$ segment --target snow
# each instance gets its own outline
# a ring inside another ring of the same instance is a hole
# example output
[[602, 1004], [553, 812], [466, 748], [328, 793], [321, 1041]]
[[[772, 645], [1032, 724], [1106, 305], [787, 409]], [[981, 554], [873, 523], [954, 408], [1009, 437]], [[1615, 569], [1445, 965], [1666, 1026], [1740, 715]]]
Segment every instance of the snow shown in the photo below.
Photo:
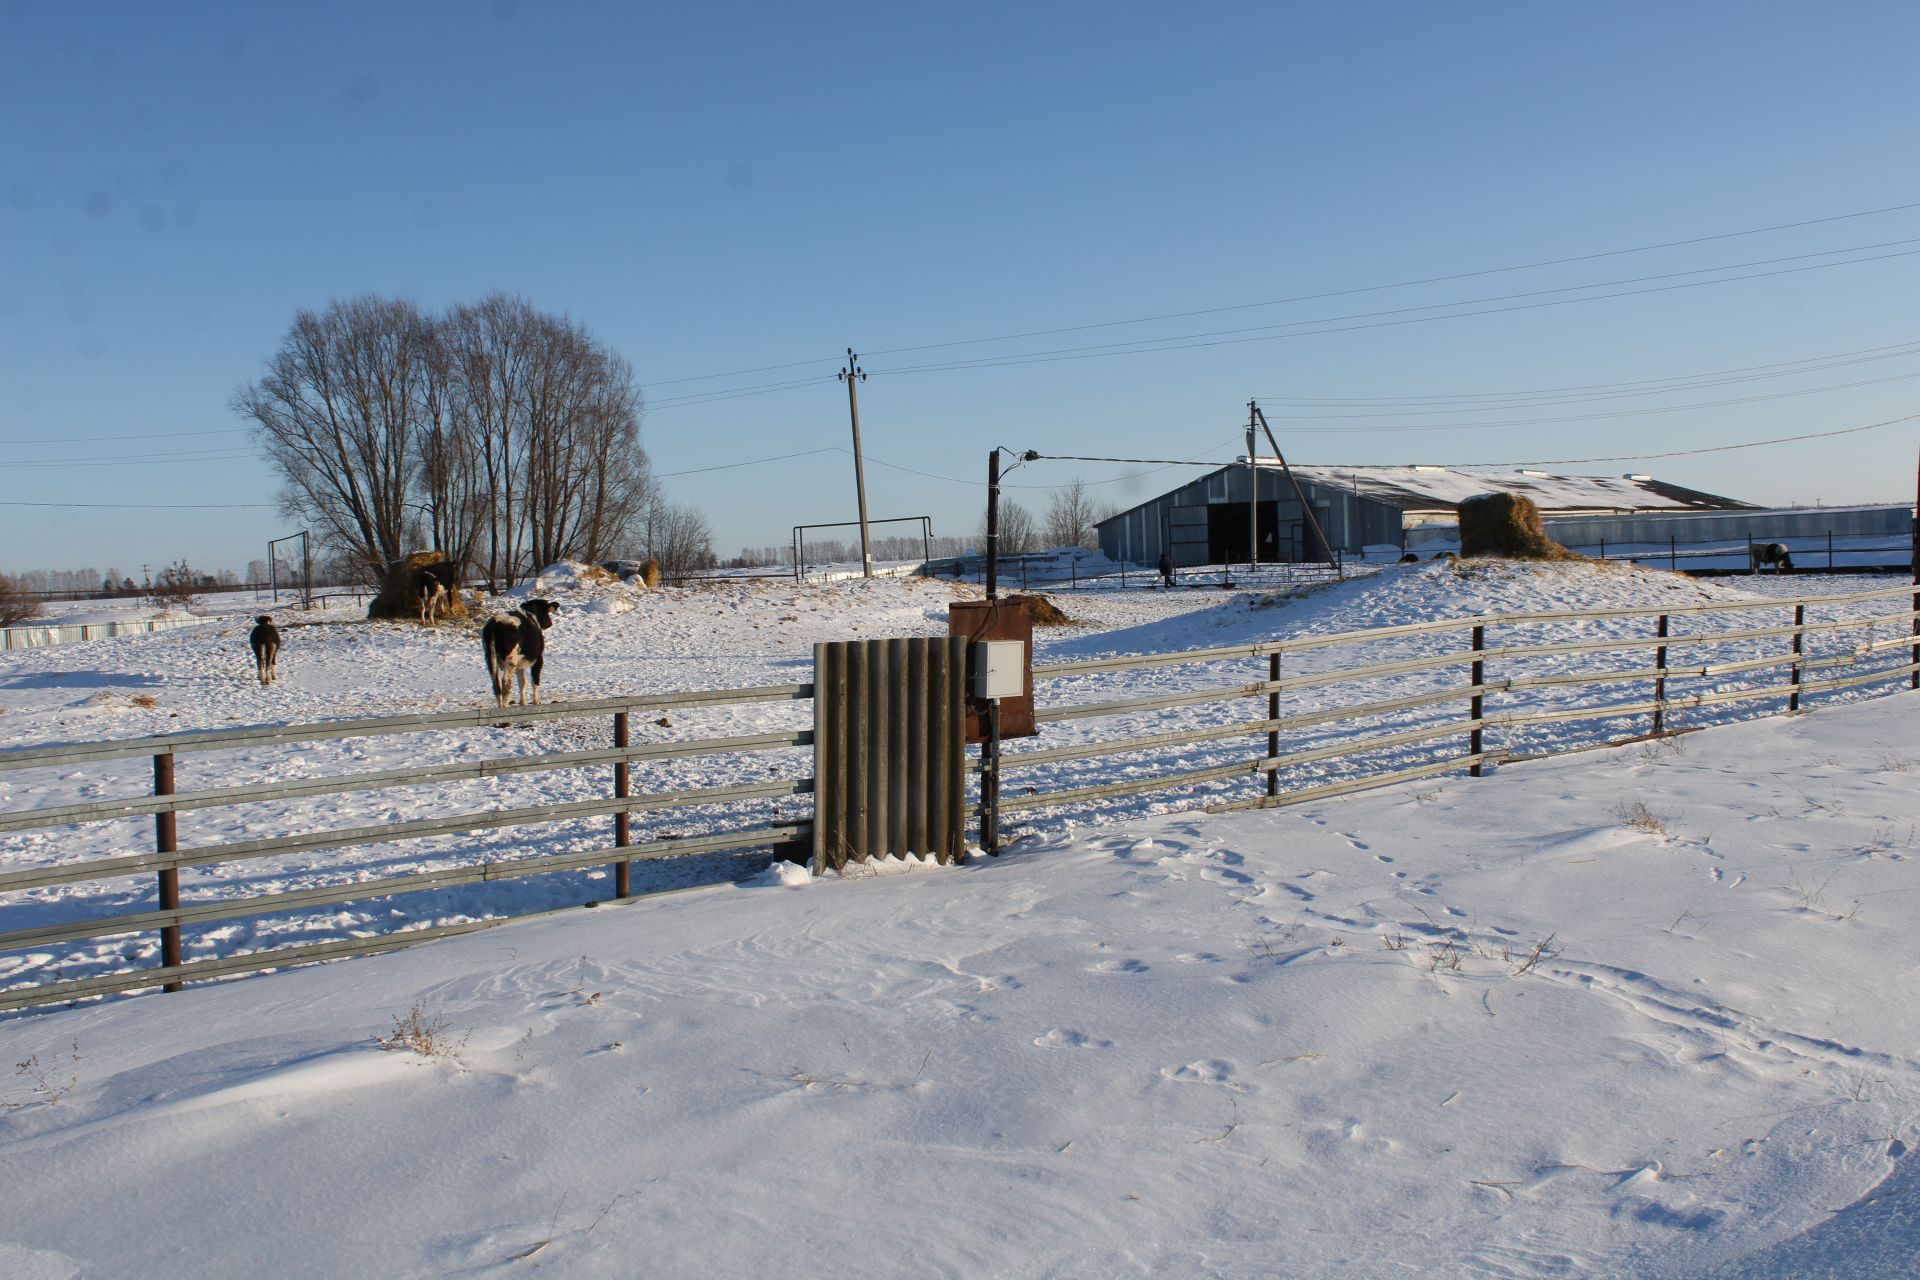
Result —
[[[1353, 491], [1362, 496], [1416, 509], [1454, 509], [1463, 501], [1494, 490], [1528, 497], [1544, 512], [1586, 511], [1672, 511], [1698, 509], [1703, 499], [1718, 507], [1725, 502], [1699, 493], [1692, 502], [1679, 495], [1690, 491], [1665, 492], [1647, 476], [1559, 476], [1531, 470], [1462, 470], [1433, 466], [1392, 466], [1348, 468], [1295, 464], [1291, 470], [1303, 479], [1325, 487]], [[1262, 460], [1261, 466], [1277, 467], [1272, 460]]]
[[[1919, 1094], [1904, 976], [1920, 958], [1902, 906], [1912, 889], [1911, 694], [1800, 718], [1733, 725], [1668, 748], [1626, 748], [1272, 813], [1162, 817], [911, 876], [765, 880], [541, 920], [401, 954], [0, 1024], [0, 1052], [50, 1074], [15, 1076], [3, 1125], [11, 1273], [256, 1275], [265, 1256], [282, 1276], [491, 1274], [521, 1258], [559, 1276], [811, 1274], [1202, 1275], [1454, 1273], [1495, 1275], [1684, 1274], [1838, 1226], [1905, 1151]], [[435, 1057], [375, 1045], [416, 1007], [453, 1047]], [[1664, 833], [1623, 827], [1616, 809], [1631, 796], [1663, 819]], [[1856, 1231], [1842, 1246], [1904, 1260], [1883, 1235]], [[246, 1231], [207, 1230], [209, 1206], [245, 1216]], [[1762, 1256], [1736, 1274], [1786, 1275]]]
[[[1893, 1274], [1920, 1238], [1902, 1202], [1919, 1093], [1909, 991], [1920, 939], [1906, 923], [1920, 818], [1914, 694], [1878, 689], [1812, 698], [1813, 714], [1720, 723], [1777, 707], [1739, 704], [1695, 722], [1712, 730], [1268, 811], [1206, 816], [1195, 805], [1248, 793], [1245, 782], [1011, 816], [1008, 852], [949, 869], [914, 859], [829, 877], [746, 859], [637, 870], [685, 891], [535, 918], [396, 954], [0, 1020], [0, 1162], [9, 1186], [0, 1275], [251, 1274], [439, 1276], [537, 1268], [554, 1275], [1365, 1275], [1806, 1274], [1809, 1263]], [[478, 705], [485, 679], [470, 631], [337, 621], [288, 625], [281, 685], [249, 684], [243, 618], [195, 629], [0, 657], [0, 741], [10, 744]], [[1055, 597], [1083, 625], [1040, 632], [1040, 661], [1193, 648], [1488, 612], [1728, 603], [1759, 611], [1676, 616], [1676, 628], [1763, 626], [1784, 611], [1753, 590], [1850, 593], [1871, 578], [1696, 581], [1612, 566], [1410, 565], [1293, 596], [1137, 589]], [[907, 579], [807, 585], [755, 582], [621, 594], [629, 589], [544, 573], [536, 593], [561, 601], [543, 689], [558, 698], [802, 680], [813, 640], [937, 631], [956, 587]], [[181, 756], [182, 787], [604, 745], [605, 727], [559, 724]], [[189, 931], [189, 958], [604, 897], [564, 874]], [[566, 772], [182, 814], [195, 841], [604, 793], [605, 779]], [[211, 868], [190, 894], [277, 891], [404, 869], [604, 843], [604, 831], [533, 828]], [[1044, 681], [1042, 705], [1235, 683], [1247, 667], [1216, 663]], [[140, 791], [143, 761], [0, 775], [6, 809]], [[0, 866], [104, 856], [151, 836], [133, 821], [0, 837]], [[6, 928], [136, 908], [149, 888], [115, 881], [0, 899]], [[1016, 777], [1053, 791], [1125, 768], [1168, 770], [1246, 756], [1245, 744], [1031, 767]], [[3, 957], [7, 983], [105, 971], [144, 957], [137, 938]], [[766, 730], [806, 712], [781, 706], [670, 710], [661, 737]], [[1445, 633], [1287, 657], [1288, 676], [1459, 645]], [[1166, 728], [1155, 714], [1054, 724], [1028, 749]], [[713, 784], [739, 759], [636, 765], [636, 791]], [[1502, 746], [1578, 746], [1588, 723], [1536, 726]], [[1445, 686], [1457, 672], [1384, 676], [1367, 699]], [[379, 1047], [409, 1020], [431, 1030], [437, 1053]], [[1245, 704], [1182, 709], [1183, 725], [1247, 717]], [[1288, 784], [1342, 776], [1332, 760], [1305, 767]], [[749, 759], [804, 771], [804, 754]], [[1899, 601], [1837, 607], [1868, 617]]]

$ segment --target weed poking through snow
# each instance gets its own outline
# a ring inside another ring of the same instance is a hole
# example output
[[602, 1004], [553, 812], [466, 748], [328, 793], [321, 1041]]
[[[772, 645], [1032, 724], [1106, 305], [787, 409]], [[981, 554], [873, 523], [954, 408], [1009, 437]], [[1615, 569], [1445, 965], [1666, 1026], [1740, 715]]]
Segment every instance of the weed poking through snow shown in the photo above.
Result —
[[381, 1049], [393, 1051], [409, 1051], [428, 1058], [442, 1057], [454, 1059], [465, 1046], [466, 1035], [455, 1038], [449, 1031], [444, 1017], [430, 1015], [417, 1003], [405, 1014], [394, 1014], [392, 1031], [376, 1041]]

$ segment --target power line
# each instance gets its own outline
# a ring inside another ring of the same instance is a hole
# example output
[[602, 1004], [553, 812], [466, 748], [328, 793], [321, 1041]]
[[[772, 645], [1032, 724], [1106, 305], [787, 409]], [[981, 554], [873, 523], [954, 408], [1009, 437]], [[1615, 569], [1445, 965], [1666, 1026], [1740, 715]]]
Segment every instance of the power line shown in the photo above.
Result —
[[[1346, 418], [1424, 416], [1430, 413], [1497, 410], [1665, 394], [1707, 387], [1773, 379], [1920, 354], [1920, 344], [1905, 343], [1834, 355], [1662, 378], [1532, 391], [1495, 392], [1466, 395], [1396, 396], [1342, 399], [1254, 395], [1257, 400], [1290, 404], [1296, 407], [1330, 406], [1343, 408], [1354, 406], [1378, 407], [1378, 413], [1285, 415], [1288, 421], [1337, 420]], [[1413, 408], [1420, 405], [1443, 405], [1433, 410]], [[1268, 415], [1278, 421], [1284, 415]]]
[[1900, 417], [1857, 427], [1692, 449], [1602, 457], [1487, 463], [1467, 463], [1453, 464], [1463, 469], [1472, 468], [1573, 465], [1648, 460], [1728, 452], [1810, 440], [1833, 438], [1872, 431], [1920, 419], [1920, 413]]
[[[1909, 211], [1920, 207], [1920, 202], [1913, 202], [1798, 221], [1519, 264], [1452, 273], [1376, 285], [1362, 286], [1257, 302], [1234, 304], [1125, 319], [878, 350], [870, 354], [881, 356], [1040, 337], [1266, 307], [1475, 278], [1636, 254]], [[720, 373], [655, 381], [644, 385], [663, 386], [736, 377], [839, 361], [839, 355], [779, 363]]]
[[[1633, 284], [1761, 266], [1918, 243], [1918, 238], [1877, 244], [1578, 285], [1368, 312], [1329, 316], [1270, 325], [1168, 336], [1156, 338], [937, 363], [873, 371], [876, 376], [1004, 366], [1198, 348], [1445, 320], [1702, 287], [1913, 256], [1918, 249], [1824, 263], [1582, 297], [1556, 299], [1480, 310], [1385, 321], [1376, 318], [1538, 297], [1549, 294]], [[1348, 320], [1377, 320], [1373, 323], [1305, 330], [1300, 333], [1271, 333], [1275, 329], [1297, 329], [1309, 325], [1329, 325]]]
[[1483, 422], [1428, 424], [1392, 424], [1361, 426], [1293, 426], [1288, 429], [1295, 434], [1321, 434], [1414, 433], [1496, 429], [1512, 427], [1609, 420], [1770, 401], [1909, 380], [1920, 377], [1920, 371], [1886, 377], [1704, 402], [1614, 410], [1592, 413]]
[[656, 473], [655, 478], [660, 479], [746, 467], [829, 452], [844, 451], [830, 446], [810, 450], [774, 456], [663, 473]]
[[128, 510], [215, 510], [238, 509], [271, 509], [275, 504], [259, 503], [231, 503], [225, 504], [203, 503], [179, 504], [103, 503], [85, 503], [0, 500], [0, 506], [11, 507]]
[[248, 433], [251, 428], [236, 428], [211, 430], [94, 436], [84, 437], [69, 436], [18, 440], [0, 440], [0, 446], [52, 444], [68, 444], [146, 440], [178, 439], [193, 437]]

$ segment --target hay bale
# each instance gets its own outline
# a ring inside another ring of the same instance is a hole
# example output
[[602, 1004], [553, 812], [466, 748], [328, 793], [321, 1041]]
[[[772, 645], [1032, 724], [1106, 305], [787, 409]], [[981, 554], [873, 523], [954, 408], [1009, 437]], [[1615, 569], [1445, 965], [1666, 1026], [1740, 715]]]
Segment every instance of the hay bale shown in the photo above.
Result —
[[650, 589], [657, 588], [661, 582], [662, 576], [661, 568], [656, 558], [649, 558], [642, 564], [639, 574], [646, 587]]
[[[368, 609], [368, 619], [419, 620], [418, 588], [424, 571], [441, 566], [438, 575], [445, 581], [457, 581], [457, 568], [443, 551], [425, 551], [411, 554], [388, 566], [382, 575], [379, 590]], [[464, 592], [451, 587], [439, 609], [440, 618], [459, 620], [470, 615]]]
[[1024, 595], [1010, 595], [1005, 598], [1008, 602], [1025, 606], [1035, 627], [1061, 627], [1077, 625], [1076, 621], [1060, 610], [1044, 595], [1028, 594]]
[[1458, 505], [1461, 556], [1541, 560], [1575, 560], [1584, 558], [1549, 539], [1544, 533], [1537, 506], [1527, 497], [1506, 493], [1488, 493], [1469, 498]]

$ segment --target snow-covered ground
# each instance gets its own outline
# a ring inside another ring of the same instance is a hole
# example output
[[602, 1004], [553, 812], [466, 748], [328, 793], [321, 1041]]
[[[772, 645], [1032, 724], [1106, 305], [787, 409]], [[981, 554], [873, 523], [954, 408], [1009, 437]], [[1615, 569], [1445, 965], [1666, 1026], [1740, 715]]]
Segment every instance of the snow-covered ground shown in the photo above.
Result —
[[[539, 919], [409, 952], [0, 1021], [0, 1060], [23, 1065], [0, 1084], [0, 1274], [19, 1277], [656, 1276], [1901, 1275], [1920, 1240], [1906, 1203], [1920, 1087], [1912, 991], [1920, 700], [1898, 695], [1272, 812], [1136, 816], [1070, 835], [1047, 830], [963, 867], [809, 880], [801, 871]], [[225, 657], [192, 695], [257, 709]], [[284, 694], [304, 698], [340, 675], [308, 649]], [[27, 703], [53, 686], [9, 686], [10, 719], [52, 732]], [[399, 641], [376, 627], [360, 642], [375, 680]], [[160, 636], [137, 667], [192, 669]], [[89, 725], [158, 714], [89, 708], [69, 714]], [[425, 1054], [397, 1046], [396, 1022], [418, 1023]], [[569, 689], [599, 679], [573, 650]], [[707, 643], [726, 648], [723, 597]]]
[[[475, 624], [434, 629], [359, 621], [357, 613], [281, 614], [285, 645], [275, 686], [255, 685], [245, 642], [248, 609], [198, 628], [0, 656], [0, 744], [18, 745], [472, 707], [486, 702]], [[1060, 593], [1056, 600], [1083, 625], [1039, 632], [1042, 663], [1219, 646], [1487, 613], [1550, 609], [1742, 604], [1741, 612], [1676, 616], [1674, 665], [1782, 652], [1779, 637], [1715, 645], [1710, 659], [1678, 643], [1688, 633], [1783, 624], [1791, 613], [1754, 590], [1847, 594], [1877, 580], [1809, 575], [1706, 582], [1618, 566], [1463, 564], [1392, 565], [1367, 578], [1285, 594], [1140, 588]], [[938, 633], [960, 585], [907, 579], [802, 584], [749, 581], [647, 591], [555, 570], [526, 589], [561, 601], [543, 688], [549, 701], [806, 681], [815, 640]], [[1099, 757], [1023, 763], [1018, 752], [1249, 723], [1265, 713], [1265, 698], [1046, 723], [1039, 739], [1009, 743], [1007, 835], [1046, 837], [1260, 794], [1264, 733]], [[194, 866], [181, 876], [188, 904], [337, 886], [411, 872], [608, 847], [609, 819], [597, 818]], [[539, 772], [186, 812], [178, 819], [183, 847], [608, 796], [608, 769]], [[610, 726], [598, 719], [181, 754], [176, 784], [184, 790], [605, 747]], [[187, 928], [186, 959], [528, 912], [608, 897], [604, 870], [480, 883]], [[1242, 658], [1043, 680], [1041, 707], [1241, 687], [1266, 675], [1266, 662]], [[39, 928], [154, 907], [150, 875], [0, 894], [0, 930]], [[0, 986], [85, 977], [156, 962], [158, 938], [149, 932], [0, 952]], [[130, 819], [0, 835], [0, 871], [150, 851], [152, 821]], [[144, 759], [0, 774], [0, 810], [143, 794], [151, 783]], [[810, 774], [808, 752], [789, 750], [636, 764], [633, 790], [644, 795]], [[685, 708], [635, 720], [637, 744], [808, 726], [807, 703]], [[1281, 709], [1289, 715], [1456, 688], [1467, 678], [1460, 664], [1286, 692]], [[1352, 756], [1290, 765], [1280, 772], [1287, 790], [1459, 755], [1464, 735], [1452, 733]], [[638, 815], [639, 840], [809, 816], [805, 795]], [[1466, 628], [1288, 656], [1282, 675], [1307, 679], [1360, 664], [1464, 651]], [[1419, 731], [1460, 719], [1458, 701], [1290, 731], [1281, 754], [1323, 751], [1359, 737]], [[1527, 753], [1626, 736], [1648, 727], [1643, 715], [1489, 730], [1489, 749]], [[763, 866], [765, 854], [735, 852], [636, 865], [641, 891], [736, 879]], [[1013, 808], [1049, 791], [1231, 765], [1241, 772], [1198, 785], [1039, 809]], [[1488, 699], [1488, 712], [1644, 700], [1646, 681], [1615, 685], [1556, 685]], [[1651, 651], [1495, 661], [1488, 676], [1554, 678], [1602, 667], [1644, 669]], [[1489, 645], [1651, 635], [1651, 618], [1496, 629]], [[1778, 710], [1781, 698], [1674, 713], [1680, 729]], [[1671, 682], [1670, 692], [1779, 685], [1785, 673], [1774, 667], [1721, 679]], [[1836, 606], [1827, 613], [1874, 616], [1904, 605], [1900, 598]], [[1810, 637], [1815, 657], [1859, 641], [1851, 631]], [[1871, 689], [1810, 696], [1810, 706], [1887, 692], [1891, 679]], [[1897, 648], [1877, 657], [1882, 665], [1906, 660]]]

